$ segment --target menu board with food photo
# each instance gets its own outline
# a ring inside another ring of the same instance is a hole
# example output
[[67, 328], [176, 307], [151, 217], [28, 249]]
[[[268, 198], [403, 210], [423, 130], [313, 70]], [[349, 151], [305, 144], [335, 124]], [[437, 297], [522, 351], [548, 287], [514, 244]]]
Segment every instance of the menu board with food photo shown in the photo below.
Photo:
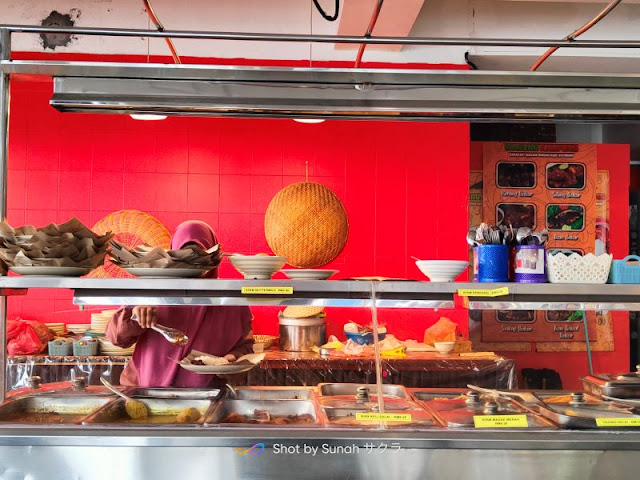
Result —
[[511, 225], [516, 228], [527, 227], [536, 230], [548, 229], [549, 235], [548, 248], [578, 251], [582, 253], [594, 252], [597, 211], [596, 205], [597, 163], [596, 148], [595, 144], [518, 143], [484, 142], [483, 147], [483, 197], [485, 222]]
[[[512, 143], [482, 142], [482, 163], [475, 162], [475, 168], [482, 166], [482, 215], [470, 219], [470, 225], [478, 225], [481, 221], [493, 224], [509, 224], [516, 228], [523, 227], [549, 231], [548, 248], [581, 253], [595, 252], [597, 231], [605, 244], [608, 229], [607, 174], [597, 171], [596, 145], [591, 144]], [[578, 311], [528, 311], [506, 310], [502, 311], [484, 311], [474, 324], [477, 328], [471, 329], [471, 336], [483, 345], [506, 350], [525, 350], [534, 342], [538, 345], [552, 345], [568, 349], [572, 346], [585, 346], [584, 320], [587, 319], [589, 338], [597, 343], [600, 333], [595, 313]], [[521, 260], [526, 263], [526, 255]]]
[[538, 312], [531, 310], [499, 310], [497, 311], [483, 311], [482, 342], [503, 342], [516, 341], [543, 342], [585, 342], [584, 320], [586, 315], [589, 336], [592, 340], [596, 338], [595, 312], [573, 311], [550, 311]]

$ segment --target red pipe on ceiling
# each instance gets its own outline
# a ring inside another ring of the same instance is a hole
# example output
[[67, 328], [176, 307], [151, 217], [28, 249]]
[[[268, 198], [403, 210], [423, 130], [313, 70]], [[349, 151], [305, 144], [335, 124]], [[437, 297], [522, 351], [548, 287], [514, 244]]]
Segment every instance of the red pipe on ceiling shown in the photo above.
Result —
[[[151, 20], [155, 25], [158, 31], [164, 31], [164, 27], [155, 13], [151, 5], [149, 0], [142, 0], [146, 10]], [[174, 45], [172, 40], [169, 38], [165, 38], [165, 42], [166, 42], [171, 52], [174, 62], [181, 65], [181, 60]]]
[[[364, 37], [370, 37], [377, 21], [379, 16], [380, 11], [384, 0], [378, 0], [376, 5], [374, 9], [367, 29]], [[360, 66], [363, 55], [367, 45], [368, 44], [364, 43], [360, 45], [355, 63], [354, 68], [358, 68]]]

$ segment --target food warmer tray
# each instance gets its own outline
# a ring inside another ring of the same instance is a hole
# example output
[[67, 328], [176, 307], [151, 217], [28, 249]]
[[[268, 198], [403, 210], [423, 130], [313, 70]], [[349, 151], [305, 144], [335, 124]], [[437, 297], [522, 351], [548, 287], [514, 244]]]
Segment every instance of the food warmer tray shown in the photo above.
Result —
[[300, 387], [254, 386], [252, 387], [240, 387], [234, 388], [235, 396], [230, 390], [228, 397], [230, 399], [259, 401], [270, 400], [315, 400], [314, 388], [310, 387]]
[[582, 384], [585, 391], [597, 396], [602, 396], [602, 395], [619, 398], [640, 398], [640, 365], [636, 365], [636, 372], [631, 372], [615, 374], [601, 374], [585, 376], [581, 378]]
[[218, 399], [221, 395], [221, 389], [216, 389], [177, 388], [143, 388], [135, 387], [127, 391], [127, 395], [134, 397], [145, 397], [169, 399], [192, 399], [213, 400]]
[[[377, 391], [376, 384], [339, 383], [321, 383], [318, 385], [321, 396], [335, 396], [348, 395], [355, 396], [358, 392], [358, 388], [367, 388], [371, 395], [375, 395]], [[387, 398], [408, 398], [408, 394], [404, 386], [399, 385], [386, 384], [382, 386], [383, 395]]]
[[[541, 392], [523, 395], [523, 406], [538, 412], [542, 416], [565, 428], [572, 429], [599, 429], [597, 419], [607, 419], [634, 420], [640, 422], [640, 415], [634, 407], [621, 406], [613, 402], [608, 402], [582, 392], [577, 392], [561, 395], [555, 395]], [[631, 426], [632, 427], [616, 427], [616, 429], [623, 428], [640, 428]]]
[[[154, 426], [165, 427], [169, 425], [174, 426], [182, 426], [186, 427], [203, 424], [204, 420], [214, 404], [212, 401], [203, 399], [190, 399], [182, 398], [178, 399], [148, 398], [138, 398], [147, 406], [148, 412], [148, 417], [139, 419], [131, 419], [125, 411], [125, 400], [120, 398], [106, 405], [84, 420], [82, 424], [126, 424], [130, 425], [134, 424], [152, 427]], [[191, 423], [179, 423], [176, 418], [178, 414], [190, 407], [196, 408], [200, 412], [201, 416], [198, 421]]]
[[378, 428], [383, 424], [386, 429], [392, 429], [396, 428], [407, 429], [419, 429], [417, 430], [436, 428], [441, 428], [441, 424], [434, 418], [433, 414], [416, 405], [412, 409], [399, 411], [387, 412], [392, 414], [411, 415], [411, 420], [397, 420], [381, 421], [380, 419], [362, 420], [357, 419], [357, 414], [368, 413], [362, 410], [339, 408], [324, 408], [323, 412], [326, 418], [327, 426], [334, 427]]
[[86, 417], [102, 408], [116, 397], [111, 396], [93, 395], [73, 395], [67, 394], [61, 395], [53, 393], [44, 395], [31, 395], [14, 398], [0, 406], [0, 422], [17, 424], [34, 423], [59, 424], [81, 424]]
[[[325, 410], [332, 409], [375, 411], [378, 407], [377, 386], [373, 385], [349, 383], [325, 383], [319, 385], [320, 396], [318, 402]], [[410, 400], [408, 394], [404, 387], [399, 385], [382, 385], [385, 411], [394, 411], [420, 408]]]
[[482, 416], [500, 416], [525, 415], [527, 419], [527, 427], [508, 427], [509, 431], [517, 431], [533, 429], [553, 429], [557, 428], [553, 423], [510, 399], [472, 392], [461, 389], [442, 390], [438, 391], [434, 389], [413, 389], [410, 394], [443, 425], [452, 429], [475, 429], [475, 417]]
[[[316, 427], [323, 423], [314, 402], [303, 400], [240, 400], [226, 399], [217, 403], [211, 414], [206, 417], [205, 425], [210, 426], [236, 427], [243, 428], [303, 428]], [[278, 423], [282, 417], [289, 417], [309, 414], [314, 421], [310, 423]], [[228, 416], [233, 414], [248, 417], [256, 422], [225, 422]], [[271, 416], [271, 420], [266, 419], [267, 413]]]

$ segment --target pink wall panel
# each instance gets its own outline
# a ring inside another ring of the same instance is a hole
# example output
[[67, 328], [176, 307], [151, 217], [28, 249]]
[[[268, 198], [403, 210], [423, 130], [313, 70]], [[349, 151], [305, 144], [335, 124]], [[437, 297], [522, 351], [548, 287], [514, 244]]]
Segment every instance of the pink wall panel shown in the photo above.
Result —
[[[31, 223], [41, 226], [53, 221], [62, 222], [75, 215], [90, 226], [111, 211], [126, 208], [145, 210], [158, 218], [171, 230], [186, 219], [200, 219], [214, 226], [226, 251], [245, 253], [270, 252], [264, 236], [264, 213], [272, 197], [284, 186], [306, 178], [329, 186], [342, 200], [349, 214], [350, 236], [343, 253], [327, 267], [341, 270], [339, 277], [374, 275], [422, 278], [410, 257], [449, 259], [466, 258], [467, 250], [465, 241], [469, 150], [468, 124], [327, 121], [313, 126], [286, 120], [172, 118], [158, 122], [139, 122], [124, 116], [60, 114], [47, 105], [52, 84], [35, 82], [12, 82], [9, 176], [9, 221], [15, 225]], [[9, 315], [46, 321], [87, 322], [89, 313], [76, 311], [69, 293], [41, 290], [10, 300]], [[466, 317], [458, 312], [404, 311], [386, 310], [379, 316], [399, 338], [421, 338], [426, 327], [444, 313], [456, 318], [465, 332]], [[334, 309], [328, 311], [329, 333], [341, 335], [343, 323], [352, 319], [365, 324], [371, 320], [367, 309]], [[255, 308], [254, 330], [259, 333], [277, 333], [277, 308]], [[240, 278], [227, 261], [219, 268], [221, 277]]]

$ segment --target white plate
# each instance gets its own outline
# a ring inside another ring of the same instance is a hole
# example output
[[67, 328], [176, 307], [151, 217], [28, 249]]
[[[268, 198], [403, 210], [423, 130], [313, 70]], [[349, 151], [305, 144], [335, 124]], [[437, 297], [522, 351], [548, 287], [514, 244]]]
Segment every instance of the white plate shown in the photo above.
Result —
[[123, 269], [134, 276], [150, 278], [192, 278], [201, 276], [209, 269], [170, 268], [125, 268]]
[[[262, 353], [263, 354], [250, 354], [240, 357], [236, 362], [224, 365], [213, 366], [209, 365], [193, 365], [189, 363], [189, 356], [178, 363], [183, 368], [189, 371], [200, 374], [230, 375], [247, 372], [257, 366], [264, 358], [266, 354]], [[190, 356], [198, 356], [202, 354], [201, 352], [197, 352], [195, 355], [193, 350]]]
[[243, 373], [253, 369], [256, 365], [250, 362], [244, 362], [239, 364], [237, 363], [216, 366], [202, 365], [192, 365], [188, 363], [181, 363], [180, 366], [186, 370], [196, 373], [201, 374], [229, 375], [234, 374]]
[[336, 270], [314, 269], [284, 269], [280, 271], [288, 277], [295, 280], [325, 280], [340, 271]]
[[89, 267], [68, 267], [46, 266], [14, 266], [8, 268], [13, 272], [22, 275], [51, 276], [66, 276], [79, 277], [87, 274], [93, 269]]

